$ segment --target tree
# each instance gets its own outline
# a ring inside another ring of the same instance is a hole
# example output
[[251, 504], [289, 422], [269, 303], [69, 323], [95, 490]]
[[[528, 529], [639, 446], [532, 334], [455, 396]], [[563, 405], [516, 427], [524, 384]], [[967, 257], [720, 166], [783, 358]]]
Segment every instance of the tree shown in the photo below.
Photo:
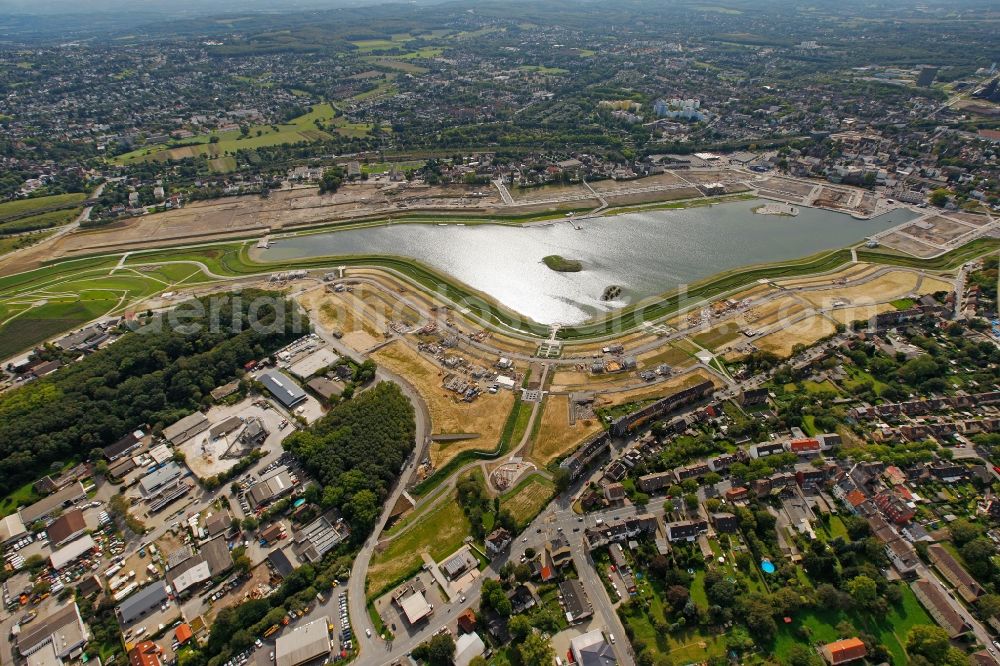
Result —
[[864, 575], [859, 575], [847, 582], [848, 592], [855, 603], [861, 608], [866, 609], [870, 609], [879, 598], [876, 582], [869, 577]]
[[413, 656], [426, 661], [429, 666], [449, 666], [452, 664], [455, 651], [455, 643], [450, 633], [441, 633], [435, 635], [427, 642], [421, 644], [413, 650]]
[[980, 525], [972, 522], [967, 519], [962, 518], [950, 523], [949, 530], [952, 538], [959, 547], [984, 534], [984, 528]]
[[508, 624], [508, 630], [512, 637], [519, 641], [525, 639], [532, 630], [532, 623], [526, 615], [520, 614], [511, 618]]
[[790, 648], [784, 661], [787, 666], [821, 666], [824, 662], [815, 651], [804, 645], [796, 643]]
[[560, 493], [564, 491], [569, 487], [571, 480], [569, 470], [560, 466], [553, 474], [553, 480], [555, 485], [556, 491]]
[[980, 536], [966, 543], [959, 549], [963, 560], [964, 560], [970, 573], [976, 578], [982, 580], [988, 579], [991, 574], [991, 559], [995, 552], [993, 545], [987, 538]]
[[948, 202], [951, 192], [944, 188], [938, 188], [933, 191], [930, 196], [930, 201], [934, 206], [941, 207], [945, 206]]
[[950, 646], [949, 636], [945, 630], [937, 626], [929, 625], [914, 625], [908, 634], [906, 648], [909, 653], [922, 656], [935, 664], [944, 664]]
[[553, 663], [555, 654], [549, 642], [537, 633], [532, 633], [519, 645], [518, 650], [521, 659], [521, 663], [525, 666], [546, 666]]

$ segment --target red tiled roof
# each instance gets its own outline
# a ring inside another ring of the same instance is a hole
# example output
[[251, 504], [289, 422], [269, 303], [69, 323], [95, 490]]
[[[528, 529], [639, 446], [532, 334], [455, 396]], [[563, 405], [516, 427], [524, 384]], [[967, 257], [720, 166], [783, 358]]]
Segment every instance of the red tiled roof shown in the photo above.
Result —
[[829, 643], [823, 647], [823, 651], [829, 662], [834, 665], [841, 664], [864, 658], [867, 653], [864, 643], [859, 639], [855, 637]]
[[193, 633], [190, 627], [187, 623], [180, 624], [175, 631], [175, 636], [179, 643], [183, 644], [193, 637]]
[[866, 501], [866, 496], [861, 491], [857, 490], [851, 490], [846, 496], [846, 501], [854, 507], [858, 506]]

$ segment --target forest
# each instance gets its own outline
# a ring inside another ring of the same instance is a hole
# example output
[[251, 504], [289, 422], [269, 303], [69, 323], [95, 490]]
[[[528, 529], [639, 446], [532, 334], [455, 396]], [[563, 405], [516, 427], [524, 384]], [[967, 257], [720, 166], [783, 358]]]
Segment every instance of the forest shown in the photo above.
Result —
[[[64, 464], [87, 456], [92, 449], [106, 446], [138, 428], [148, 426], [155, 432], [208, 403], [210, 390], [240, 375], [245, 362], [262, 358], [308, 331], [296, 330], [299, 318], [293, 315], [295, 305], [270, 292], [246, 290], [239, 295], [216, 295], [178, 306], [186, 311], [182, 326], [170, 324], [169, 317], [157, 317], [163, 326], [146, 326], [140, 331], [127, 332], [114, 344], [60, 370], [51, 375], [0, 396], [0, 490], [3, 494]], [[265, 305], [256, 311], [262, 326], [238, 330], [238, 321], [246, 321], [250, 306], [259, 297], [266, 297]], [[210, 326], [210, 316], [218, 323]]]
[[383, 382], [338, 405], [311, 427], [294, 433], [283, 442], [283, 446], [297, 457], [322, 487], [321, 505], [325, 508], [337, 508], [350, 521], [354, 541], [363, 540], [373, 527], [391, 487], [414, 445], [416, 429], [413, 406], [396, 384]]

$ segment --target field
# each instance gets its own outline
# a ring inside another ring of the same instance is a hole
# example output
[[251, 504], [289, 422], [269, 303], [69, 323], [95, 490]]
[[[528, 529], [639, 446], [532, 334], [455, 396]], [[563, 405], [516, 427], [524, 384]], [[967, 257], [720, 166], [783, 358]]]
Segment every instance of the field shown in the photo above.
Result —
[[426, 512], [413, 515], [394, 531], [397, 535], [385, 546], [379, 544], [368, 568], [367, 589], [369, 598], [375, 598], [418, 571], [423, 564], [422, 553], [427, 552], [437, 561], [458, 549], [470, 530], [468, 521], [452, 491], [451, 495]]
[[[137, 161], [162, 160], [175, 160], [201, 155], [219, 158], [234, 154], [239, 150], [331, 138], [328, 133], [318, 128], [316, 124], [340, 123], [346, 130], [342, 132], [338, 126], [337, 132], [349, 136], [356, 135], [364, 128], [350, 126], [341, 118], [335, 119], [335, 111], [330, 103], [316, 104], [311, 111], [293, 119], [287, 123], [275, 125], [252, 125], [245, 136], [237, 129], [198, 135], [168, 144], [147, 146], [116, 157], [115, 162], [121, 164]], [[235, 167], [235, 162], [213, 163], [213, 168], [224, 168]], [[178, 143], [189, 144], [178, 147]], [[212, 144], [214, 138], [219, 140]]]
[[87, 197], [82, 193], [70, 193], [10, 201], [0, 204], [0, 234], [11, 234], [44, 229], [66, 224], [74, 220], [80, 212], [82, 203]]
[[430, 449], [430, 457], [434, 467], [441, 467], [464, 450], [493, 451], [496, 447], [506, 419], [514, 403], [514, 395], [508, 391], [502, 391], [494, 395], [484, 394], [470, 404], [455, 399], [455, 394], [443, 388], [441, 383], [445, 372], [419, 353], [397, 340], [372, 354], [372, 358], [379, 364], [402, 376], [414, 385], [427, 404], [434, 434], [446, 434], [473, 433], [479, 435], [472, 439], [444, 442], [434, 442]]
[[529, 455], [530, 459], [543, 467], [572, 451], [589, 436], [601, 430], [600, 422], [596, 419], [578, 421], [571, 426], [569, 422], [569, 397], [565, 395], [553, 395], [547, 398], [541, 416], [539, 429]]
[[548, 504], [554, 493], [554, 486], [552, 482], [539, 475], [533, 475], [522, 481], [513, 489], [501, 497], [501, 507], [510, 511], [519, 526], [525, 526]]
[[836, 330], [835, 324], [825, 317], [818, 315], [812, 315], [804, 319], [779, 330], [754, 340], [754, 345], [763, 351], [768, 351], [783, 357], [790, 356], [795, 345], [800, 344], [809, 345], [824, 337], [833, 334]]
[[693, 341], [702, 347], [712, 350], [714, 350], [741, 337], [738, 324], [734, 321], [728, 321], [720, 325], [698, 334], [692, 337]]

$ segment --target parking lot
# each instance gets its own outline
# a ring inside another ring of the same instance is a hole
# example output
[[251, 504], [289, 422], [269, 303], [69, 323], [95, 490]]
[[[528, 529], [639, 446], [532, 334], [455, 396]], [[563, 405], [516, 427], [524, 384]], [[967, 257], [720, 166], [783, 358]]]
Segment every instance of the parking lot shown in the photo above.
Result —
[[405, 634], [411, 636], [425, 626], [426, 620], [421, 620], [415, 627], [411, 626], [401, 608], [396, 604], [392, 602], [392, 596], [400, 589], [412, 583], [423, 586], [424, 590], [423, 594], [429, 605], [436, 608], [450, 607], [444, 598], [436, 580], [429, 571], [422, 570], [418, 575], [410, 579], [406, 583], [384, 595], [375, 601], [375, 607], [386, 626], [396, 635]]

